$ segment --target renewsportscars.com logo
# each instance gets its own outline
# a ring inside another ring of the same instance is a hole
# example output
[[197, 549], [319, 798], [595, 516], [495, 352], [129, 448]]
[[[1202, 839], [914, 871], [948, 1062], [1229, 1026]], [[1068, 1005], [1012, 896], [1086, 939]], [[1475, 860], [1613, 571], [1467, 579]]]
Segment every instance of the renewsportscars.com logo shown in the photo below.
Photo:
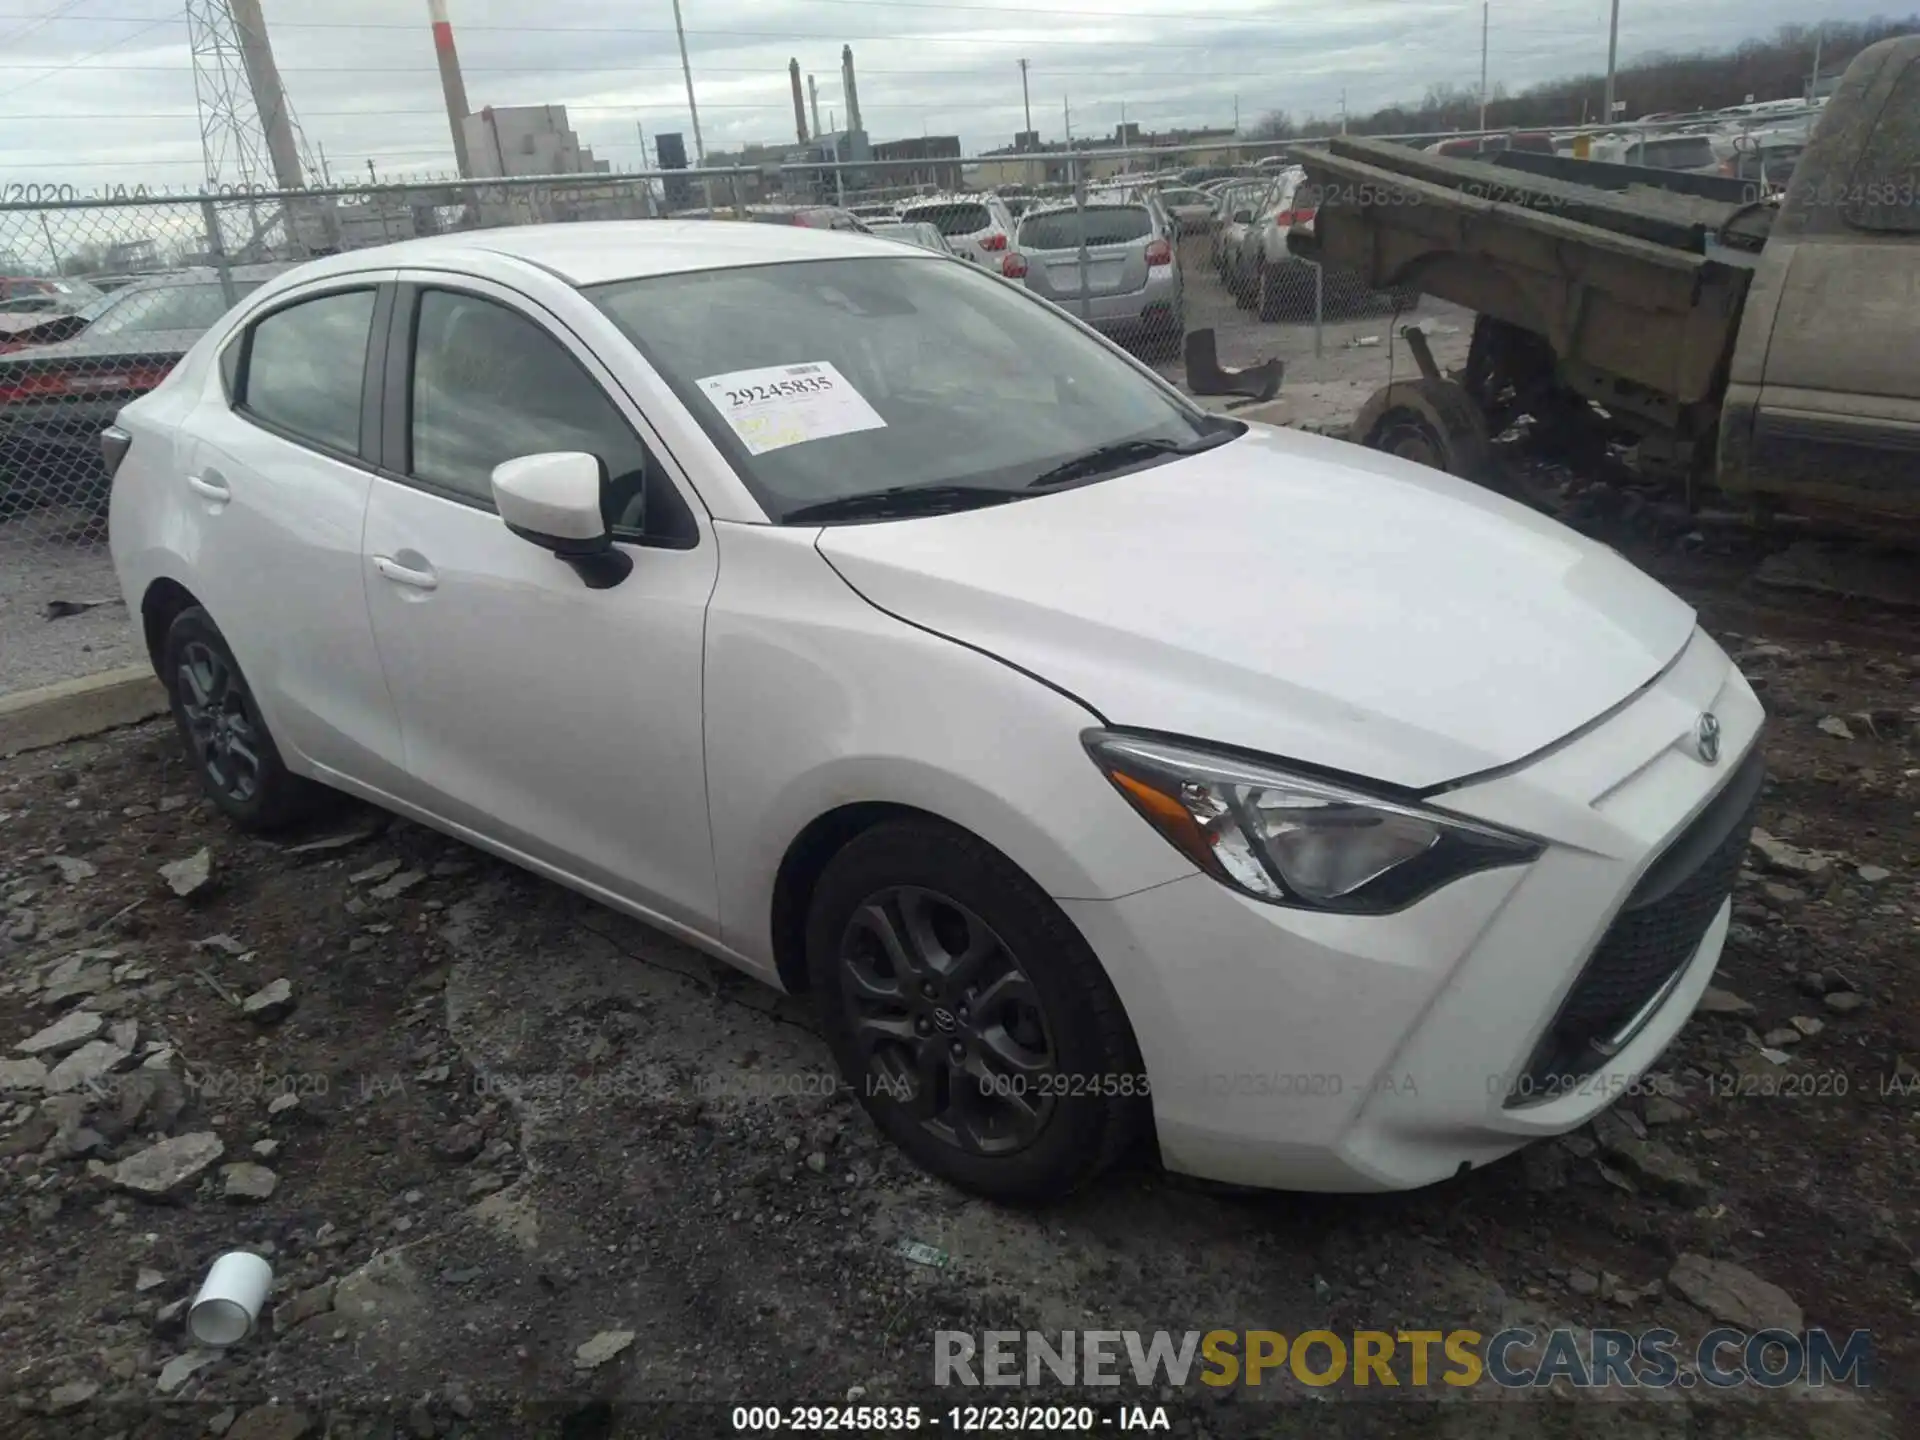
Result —
[[1689, 1347], [1670, 1329], [1506, 1329], [1487, 1336], [1475, 1330], [1312, 1330], [1293, 1335], [1268, 1330], [987, 1332], [936, 1331], [932, 1376], [938, 1386], [1149, 1385], [1232, 1387], [1295, 1382], [1309, 1387], [1464, 1388], [1487, 1384], [1505, 1389], [1538, 1388], [1562, 1381], [1576, 1388], [1620, 1387], [1666, 1389], [1848, 1385], [1866, 1389], [1873, 1383], [1871, 1332], [1744, 1330], [1726, 1327], [1711, 1331]]

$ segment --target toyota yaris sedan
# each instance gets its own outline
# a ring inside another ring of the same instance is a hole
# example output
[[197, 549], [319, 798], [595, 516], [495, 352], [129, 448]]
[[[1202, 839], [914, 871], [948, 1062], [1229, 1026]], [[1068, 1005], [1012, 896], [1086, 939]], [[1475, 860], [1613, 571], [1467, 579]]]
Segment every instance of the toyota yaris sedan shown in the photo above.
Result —
[[409, 816], [628, 912], [778, 987], [811, 995], [844, 1080], [881, 1129], [932, 1172], [996, 1197], [1046, 1197], [1085, 1183], [1140, 1141], [1173, 1170], [1255, 1186], [1357, 1191], [1424, 1185], [1584, 1122], [1633, 1084], [1686, 1020], [1715, 966], [1761, 774], [1757, 699], [1687, 606], [1605, 547], [1448, 475], [1328, 439], [1210, 416], [1076, 319], [978, 267], [849, 232], [659, 221], [490, 230], [317, 260], [251, 294], [106, 434], [115, 564], [208, 795], [238, 825], [273, 828], [340, 790]]

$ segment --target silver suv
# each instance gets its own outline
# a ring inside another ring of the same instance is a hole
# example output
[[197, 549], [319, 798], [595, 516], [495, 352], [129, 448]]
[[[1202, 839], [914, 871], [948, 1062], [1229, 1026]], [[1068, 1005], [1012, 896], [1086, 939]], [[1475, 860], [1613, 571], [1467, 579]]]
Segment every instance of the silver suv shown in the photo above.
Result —
[[[1171, 221], [1155, 201], [1051, 205], [1030, 211], [1020, 219], [1012, 253], [1005, 258], [1001, 272], [1114, 338], [1133, 338], [1156, 357], [1178, 355], [1184, 331], [1183, 281]], [[1081, 260], [1083, 241], [1085, 253], [1084, 284]]]
[[902, 204], [898, 220], [905, 223], [930, 223], [936, 227], [958, 256], [998, 269], [1009, 248], [1015, 222], [1005, 203], [995, 194], [981, 193], [928, 197]]

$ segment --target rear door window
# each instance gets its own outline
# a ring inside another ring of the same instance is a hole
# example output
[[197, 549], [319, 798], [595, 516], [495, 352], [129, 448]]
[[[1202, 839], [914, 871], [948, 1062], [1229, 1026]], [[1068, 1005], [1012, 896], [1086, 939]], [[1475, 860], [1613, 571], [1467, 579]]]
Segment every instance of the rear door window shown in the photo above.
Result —
[[330, 294], [273, 311], [252, 327], [241, 385], [240, 409], [287, 435], [349, 456], [359, 453], [362, 391], [375, 292], [367, 289]]
[[1023, 247], [1036, 250], [1078, 248], [1083, 238], [1088, 246], [1123, 244], [1147, 238], [1152, 232], [1152, 219], [1145, 206], [1088, 206], [1084, 211], [1062, 210], [1027, 217], [1020, 225], [1019, 242]]
[[903, 213], [902, 218], [908, 221], [924, 221], [932, 224], [946, 237], [967, 236], [988, 228], [993, 224], [992, 215], [985, 205], [977, 203], [944, 203], [912, 207]]

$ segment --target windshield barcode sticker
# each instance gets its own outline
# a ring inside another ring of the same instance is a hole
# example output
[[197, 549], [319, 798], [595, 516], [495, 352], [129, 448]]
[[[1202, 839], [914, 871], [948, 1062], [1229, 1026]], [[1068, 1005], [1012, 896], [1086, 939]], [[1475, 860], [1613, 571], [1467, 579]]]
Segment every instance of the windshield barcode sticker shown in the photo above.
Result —
[[832, 364], [824, 361], [792, 366], [771, 366], [701, 378], [695, 382], [752, 454], [761, 454], [811, 440], [885, 427], [887, 423]]

